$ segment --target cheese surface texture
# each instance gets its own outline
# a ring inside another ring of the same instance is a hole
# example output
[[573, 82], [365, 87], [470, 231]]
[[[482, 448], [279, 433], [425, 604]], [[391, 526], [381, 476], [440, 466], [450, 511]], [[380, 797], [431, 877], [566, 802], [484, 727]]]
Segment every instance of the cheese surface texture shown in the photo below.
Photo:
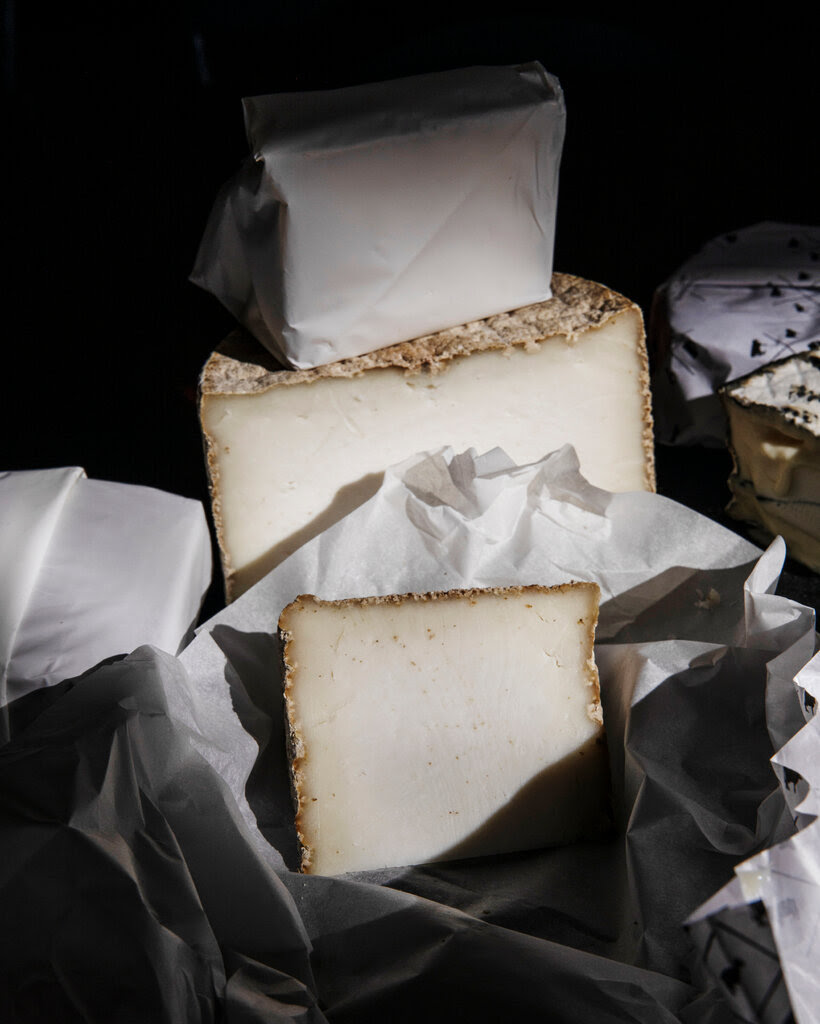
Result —
[[726, 387], [722, 393], [729, 420], [729, 440], [735, 467], [728, 483], [733, 497], [728, 509], [731, 515], [762, 529], [766, 535], [782, 535], [791, 556], [820, 572], [820, 356], [812, 352], [806, 352], [768, 366]]
[[291, 765], [304, 872], [328, 874], [528, 849], [600, 834], [607, 823], [608, 773], [593, 644], [599, 594], [597, 584], [574, 583], [551, 588], [524, 587], [325, 602], [303, 595], [284, 610], [279, 622], [284, 654]]
[[502, 448], [519, 464], [534, 461], [568, 442], [576, 446], [583, 474], [594, 484], [612, 491], [654, 489], [651, 413], [642, 318], [637, 306], [602, 286], [566, 275], [554, 275], [552, 300], [313, 370], [283, 370], [247, 335], [233, 335], [212, 355], [202, 374], [200, 407], [214, 512], [229, 600], [238, 596], [300, 546], [375, 494], [386, 468], [417, 453], [450, 445], [456, 450]]

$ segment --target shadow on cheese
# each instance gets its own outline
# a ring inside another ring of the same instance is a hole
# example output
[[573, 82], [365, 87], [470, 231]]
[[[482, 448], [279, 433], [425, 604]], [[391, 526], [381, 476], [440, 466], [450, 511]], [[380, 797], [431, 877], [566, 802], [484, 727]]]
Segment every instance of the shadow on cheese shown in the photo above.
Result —
[[578, 839], [596, 839], [608, 833], [612, 825], [607, 749], [604, 735], [599, 735], [582, 744], [561, 760], [542, 770], [509, 799], [507, 803], [462, 841], [431, 859], [441, 861], [525, 850], [566, 843]]
[[367, 474], [358, 480], [340, 488], [335, 494], [329, 504], [302, 527], [277, 542], [256, 559], [241, 566], [232, 573], [232, 597], [239, 596], [271, 571], [299, 548], [330, 528], [376, 494], [383, 482], [384, 472]]

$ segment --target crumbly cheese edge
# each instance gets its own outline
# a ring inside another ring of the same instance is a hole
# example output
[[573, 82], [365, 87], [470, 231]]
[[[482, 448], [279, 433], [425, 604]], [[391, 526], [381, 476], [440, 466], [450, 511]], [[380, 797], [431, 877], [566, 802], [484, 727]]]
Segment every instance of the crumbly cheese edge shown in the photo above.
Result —
[[226, 603], [230, 604], [235, 598], [235, 572], [226, 537], [222, 512], [221, 484], [218, 455], [218, 444], [215, 438], [205, 429], [202, 408], [203, 396], [200, 394], [200, 422], [203, 439], [205, 463], [212, 518], [217, 541], [222, 569]]
[[798, 419], [785, 417], [777, 406], [770, 404], [756, 401], [740, 392], [734, 393], [731, 386], [725, 386], [720, 393], [726, 413], [728, 419], [733, 407], [745, 413], [752, 414], [768, 425], [775, 427], [783, 433], [790, 434], [808, 441], [818, 441], [820, 436]]
[[391, 367], [413, 374], [423, 371], [440, 372], [451, 359], [477, 352], [515, 347], [533, 348], [549, 338], [563, 336], [571, 345], [587, 330], [605, 325], [613, 316], [629, 311], [642, 313], [631, 300], [601, 284], [566, 274], [554, 274], [552, 280], [552, 298], [530, 305], [452, 327], [439, 332], [392, 345], [358, 356], [347, 358], [309, 369], [284, 368], [264, 347], [241, 328], [232, 332], [213, 353], [203, 369], [200, 381], [200, 394], [258, 394], [276, 386], [292, 386], [327, 377], [356, 377], [371, 369]]
[[297, 665], [289, 660], [292, 633], [282, 626], [282, 617], [279, 619], [279, 633], [284, 669], [284, 709], [286, 748], [291, 796], [294, 809], [294, 822], [300, 854], [300, 865], [299, 870], [303, 873], [310, 873], [313, 857], [313, 849], [306, 834], [302, 831], [302, 811], [305, 801], [305, 777], [303, 766], [306, 760], [305, 746], [293, 696], [294, 676]]
[[298, 665], [291, 660], [292, 633], [287, 624], [289, 613], [307, 602], [322, 606], [350, 607], [392, 603], [397, 605], [411, 600], [420, 602], [456, 599], [469, 599], [489, 594], [497, 596], [517, 595], [529, 592], [553, 593], [580, 588], [594, 591], [597, 598], [590, 629], [593, 640], [593, 648], [586, 662], [587, 682], [592, 689], [592, 698], [586, 708], [590, 721], [603, 727], [599, 674], [594, 660], [594, 637], [598, 619], [599, 585], [589, 581], [570, 581], [552, 586], [528, 585], [429, 592], [342, 599], [335, 601], [324, 600], [309, 594], [300, 595], [283, 609], [278, 620], [278, 629], [284, 669], [284, 705], [286, 746], [291, 794], [294, 807], [294, 822], [300, 853], [300, 872], [309, 874], [312, 870], [314, 852], [309, 837], [303, 830], [302, 812], [307, 799], [304, 766], [309, 756], [294, 699], [295, 675]]

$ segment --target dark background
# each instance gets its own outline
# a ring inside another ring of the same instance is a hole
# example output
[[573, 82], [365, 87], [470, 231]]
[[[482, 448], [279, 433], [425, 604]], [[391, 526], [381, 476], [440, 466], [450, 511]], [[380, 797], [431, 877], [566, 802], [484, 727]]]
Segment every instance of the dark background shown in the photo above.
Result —
[[[555, 256], [555, 268], [602, 281], [639, 302], [647, 313], [655, 287], [711, 236], [763, 220], [819, 223], [817, 24], [783, 5], [737, 25], [721, 12], [659, 7], [656, 16], [551, 14], [559, 6], [498, 3], [492, 16], [468, 4], [412, 5], [305, 3], [72, 4], [59, 14], [39, 0], [2, 0], [3, 130], [2, 232], [10, 265], [5, 272], [0, 469], [80, 465], [93, 477], [154, 486], [208, 502], [196, 410], [196, 379], [202, 363], [233, 322], [215, 300], [186, 281], [215, 192], [246, 155], [240, 98], [244, 95], [339, 86], [464, 65], [539, 60], [562, 81], [568, 112]], [[729, 457], [719, 452], [660, 450], [659, 489], [723, 521]], [[818, 577], [790, 563], [781, 589], [816, 605]], [[219, 608], [222, 583], [217, 580], [205, 611]]]

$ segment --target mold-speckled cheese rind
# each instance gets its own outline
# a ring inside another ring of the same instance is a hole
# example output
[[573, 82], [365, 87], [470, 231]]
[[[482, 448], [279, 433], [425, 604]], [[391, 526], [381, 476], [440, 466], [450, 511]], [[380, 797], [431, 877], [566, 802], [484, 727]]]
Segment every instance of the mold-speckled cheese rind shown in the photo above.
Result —
[[820, 354], [805, 352], [771, 364], [726, 386], [722, 394], [729, 421], [729, 440], [735, 466], [728, 483], [733, 496], [727, 511], [736, 518], [749, 523], [765, 542], [777, 533], [784, 537], [789, 554], [820, 572]]
[[608, 771], [593, 645], [599, 595], [596, 584], [575, 583], [554, 587], [522, 587], [326, 602], [304, 595], [283, 610], [279, 625], [283, 643], [290, 756], [303, 872], [329, 874], [535, 848], [602, 834], [608, 823]]
[[419, 452], [449, 445], [456, 450], [502, 448], [519, 464], [534, 461], [568, 442], [576, 446], [584, 474], [596, 485], [615, 491], [654, 489], [651, 410], [642, 317], [634, 303], [600, 285], [567, 275], [554, 275], [551, 300], [312, 370], [283, 370], [250, 336], [236, 331], [210, 358], [202, 373], [200, 410], [215, 519], [229, 600], [235, 598], [293, 551], [375, 493], [385, 468]]

